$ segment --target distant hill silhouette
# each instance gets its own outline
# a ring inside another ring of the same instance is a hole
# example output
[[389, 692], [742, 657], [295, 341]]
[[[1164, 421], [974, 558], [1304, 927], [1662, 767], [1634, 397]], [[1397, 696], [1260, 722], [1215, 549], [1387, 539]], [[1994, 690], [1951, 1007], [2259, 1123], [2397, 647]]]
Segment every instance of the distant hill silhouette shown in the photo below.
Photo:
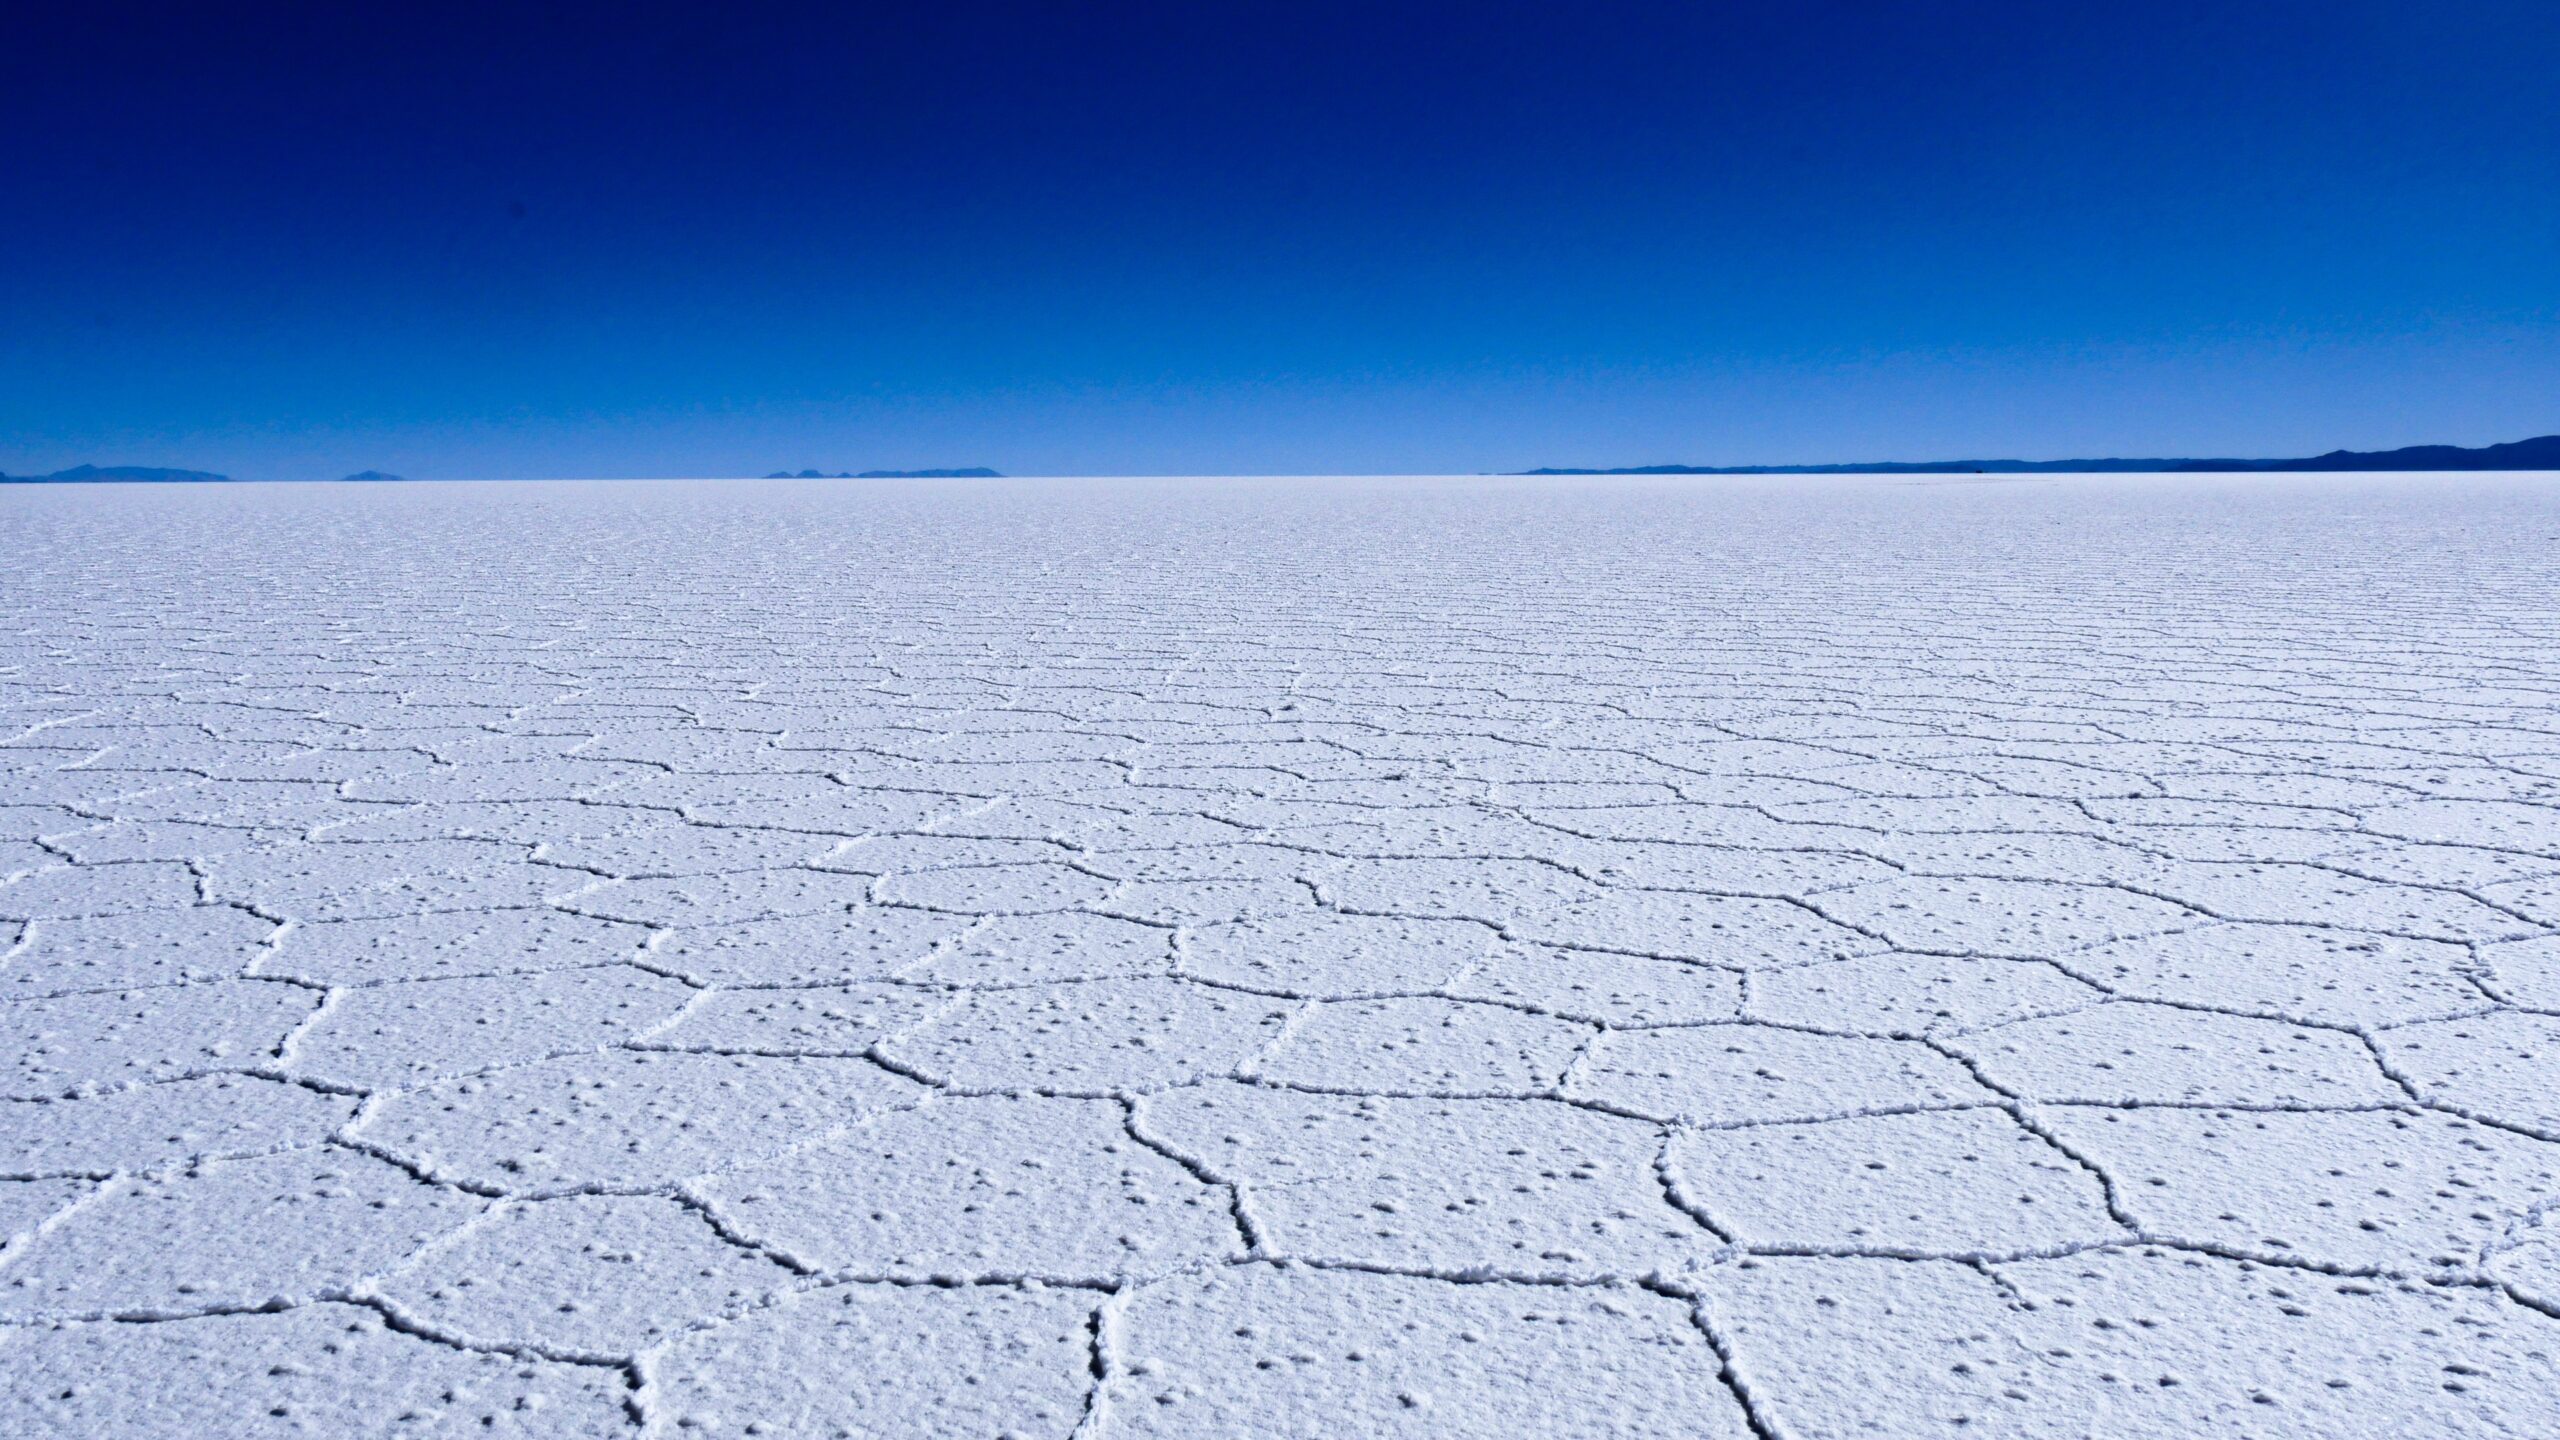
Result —
[[136, 466], [99, 466], [85, 464], [43, 475], [23, 476], [0, 475], [0, 481], [15, 483], [98, 483], [121, 482], [165, 483], [226, 482], [231, 478], [217, 473], [180, 469]]
[[371, 482], [402, 481], [405, 477], [385, 472], [367, 469], [344, 477], [345, 482]]
[[836, 478], [885, 479], [953, 478], [1002, 478], [999, 471], [982, 467], [906, 470], [879, 470], [860, 472], [838, 472], [833, 474], [812, 470], [773, 472], [764, 479], [813, 479]]
[[2257, 463], [2250, 468], [2280, 471], [2560, 470], [2560, 435], [2551, 435], [2476, 448], [2437, 445], [2415, 446], [2379, 452], [2332, 451], [2317, 457]]
[[2335, 451], [2302, 459], [2079, 459], [2035, 462], [2016, 460], [1973, 460], [1722, 467], [1663, 465], [1606, 469], [1553, 467], [1514, 473], [1530, 475], [1627, 475], [2128, 473], [2560, 470], [2560, 434], [2477, 448], [2431, 445], [2376, 452]]

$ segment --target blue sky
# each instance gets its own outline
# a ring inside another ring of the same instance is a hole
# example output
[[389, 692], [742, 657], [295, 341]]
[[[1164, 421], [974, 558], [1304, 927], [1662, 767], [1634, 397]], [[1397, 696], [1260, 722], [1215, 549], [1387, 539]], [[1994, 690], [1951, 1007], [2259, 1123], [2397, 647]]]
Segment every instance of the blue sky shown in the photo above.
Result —
[[1725, 463], [1996, 456], [2289, 454], [2434, 441], [2479, 444], [2560, 429], [2560, 6], [2536, 3], [1533, 5], [948, 4], [891, 7], [23, 6], [0, 38], [0, 471], [104, 462], [191, 464], [245, 476], [678, 475], [984, 464], [1016, 473], [1469, 471], [1552, 464]]

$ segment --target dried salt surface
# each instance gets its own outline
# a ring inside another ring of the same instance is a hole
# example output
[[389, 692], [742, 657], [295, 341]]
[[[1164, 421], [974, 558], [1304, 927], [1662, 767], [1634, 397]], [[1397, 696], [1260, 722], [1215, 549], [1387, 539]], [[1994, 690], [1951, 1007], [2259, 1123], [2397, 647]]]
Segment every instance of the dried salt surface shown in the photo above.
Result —
[[73, 488], [0, 493], [0, 1238], [0, 1433], [31, 1436], [344, 1434], [1841, 1435], [2549, 1434], [2560, 1357], [2560, 496], [2538, 478], [2069, 476], [2000, 485], [1851, 479]]

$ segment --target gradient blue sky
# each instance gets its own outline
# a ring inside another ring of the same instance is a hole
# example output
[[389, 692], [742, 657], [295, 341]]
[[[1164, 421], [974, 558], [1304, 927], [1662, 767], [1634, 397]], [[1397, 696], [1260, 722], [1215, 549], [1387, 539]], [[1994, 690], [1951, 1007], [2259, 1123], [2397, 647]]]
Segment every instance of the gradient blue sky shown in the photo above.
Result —
[[1228, 4], [887, 6], [21, 5], [0, 27], [0, 471], [91, 461], [195, 465], [245, 476], [693, 475], [986, 463], [1014, 473], [1463, 471], [1553, 465], [2095, 455], [2278, 455], [2434, 441], [2481, 444], [2560, 429], [2560, 4], [2506, 3]]

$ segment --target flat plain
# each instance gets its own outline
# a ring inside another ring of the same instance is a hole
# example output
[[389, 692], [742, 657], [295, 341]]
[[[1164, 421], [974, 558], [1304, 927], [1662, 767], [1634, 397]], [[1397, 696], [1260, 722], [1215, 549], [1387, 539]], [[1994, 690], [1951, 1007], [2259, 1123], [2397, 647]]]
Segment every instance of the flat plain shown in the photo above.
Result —
[[21, 1437], [356, 1435], [1157, 1436], [2560, 1435], [2560, 482], [2546, 476], [739, 482], [15, 488], [0, 501], [0, 1433]]

